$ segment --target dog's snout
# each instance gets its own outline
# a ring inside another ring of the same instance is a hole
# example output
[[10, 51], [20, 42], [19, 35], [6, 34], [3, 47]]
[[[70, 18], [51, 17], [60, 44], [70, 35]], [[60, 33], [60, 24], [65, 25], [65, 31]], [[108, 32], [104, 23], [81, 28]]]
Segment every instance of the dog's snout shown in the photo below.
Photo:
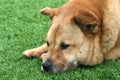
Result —
[[51, 71], [52, 69], [52, 62], [51, 61], [47, 61], [42, 64], [43, 70], [47, 72], [47, 71]]

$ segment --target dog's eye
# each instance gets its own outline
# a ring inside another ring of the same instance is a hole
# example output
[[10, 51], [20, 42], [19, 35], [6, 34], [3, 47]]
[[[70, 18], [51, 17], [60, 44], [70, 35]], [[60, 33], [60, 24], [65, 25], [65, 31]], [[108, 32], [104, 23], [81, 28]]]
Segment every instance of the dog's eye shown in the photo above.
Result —
[[70, 45], [62, 43], [61, 46], [60, 44], [61, 49], [67, 49]]
[[49, 42], [47, 40], [46, 44], [47, 42], [47, 46], [50, 46]]

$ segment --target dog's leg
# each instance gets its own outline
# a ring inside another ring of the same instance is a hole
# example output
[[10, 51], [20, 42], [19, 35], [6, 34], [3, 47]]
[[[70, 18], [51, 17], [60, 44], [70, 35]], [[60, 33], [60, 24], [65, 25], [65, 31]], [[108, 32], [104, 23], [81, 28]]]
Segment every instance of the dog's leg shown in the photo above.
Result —
[[120, 47], [116, 47], [114, 48], [107, 54], [105, 54], [105, 59], [108, 60], [112, 60], [119, 59], [120, 57]]
[[23, 52], [23, 56], [27, 58], [38, 58], [43, 54], [47, 52], [47, 44], [45, 44], [40, 47], [28, 50], [27, 50]]

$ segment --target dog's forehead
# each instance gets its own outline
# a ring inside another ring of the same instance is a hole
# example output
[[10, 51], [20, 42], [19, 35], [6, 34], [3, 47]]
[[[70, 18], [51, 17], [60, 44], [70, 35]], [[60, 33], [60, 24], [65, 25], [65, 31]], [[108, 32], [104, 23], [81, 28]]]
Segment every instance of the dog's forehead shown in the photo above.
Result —
[[75, 25], [72, 20], [74, 18], [75, 14], [75, 12], [79, 11], [79, 12], [83, 11], [84, 13], [84, 9], [81, 10], [77, 8], [73, 8], [76, 7], [78, 7], [73, 4], [70, 6], [68, 6], [66, 5], [61, 8], [60, 13], [59, 13], [55, 16], [54, 16], [52, 20], [52, 24], [49, 30], [47, 35], [47, 39], [50, 41], [52, 41], [59, 40], [57, 41], [66, 40], [70, 40], [68, 41], [73, 40], [75, 41], [76, 43], [77, 41], [74, 40], [78, 40], [76, 39], [79, 37], [83, 37], [83, 34], [81, 30], [77, 27]]
[[[53, 39], [53, 37], [59, 34], [60, 36], [61, 34], [62, 33], [65, 31], [66, 27], [68, 29], [67, 27], [70, 25], [71, 25], [70, 19], [69, 15], [68, 17], [64, 17], [64, 15], [59, 15], [61, 16], [56, 16], [52, 19], [52, 23], [48, 32], [47, 37], [48, 38]], [[70, 26], [69, 28], [71, 28]], [[62, 32], [62, 31], [63, 31], [63, 32]]]
[[78, 38], [84, 39], [83, 38], [84, 34], [82, 32], [76, 25], [70, 22], [68, 22], [63, 24], [61, 23], [56, 23], [52, 24], [49, 31], [48, 30], [47, 39], [48, 40], [51, 42], [55, 42], [59, 43], [64, 42], [68, 44], [72, 43], [70, 44], [79, 43], [80, 42]]

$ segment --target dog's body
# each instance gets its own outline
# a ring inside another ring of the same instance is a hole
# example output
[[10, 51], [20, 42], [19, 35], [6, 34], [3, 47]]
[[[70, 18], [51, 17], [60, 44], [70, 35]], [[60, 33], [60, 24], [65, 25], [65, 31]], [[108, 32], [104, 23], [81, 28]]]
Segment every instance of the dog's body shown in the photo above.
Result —
[[53, 21], [49, 31], [46, 39], [47, 43], [46, 43], [41, 47], [30, 50], [24, 51], [24, 55], [30, 58], [33, 57], [41, 57], [43, 61], [43, 65], [42, 66], [45, 71], [53, 73], [58, 73], [75, 67], [80, 64], [85, 65], [90, 65], [90, 66], [101, 63], [102, 61], [106, 59], [107, 60], [116, 59], [120, 58], [120, 0], [69, 0], [69, 2], [62, 7], [57, 9], [44, 8], [41, 11], [42, 14], [50, 16], [51, 20]]

